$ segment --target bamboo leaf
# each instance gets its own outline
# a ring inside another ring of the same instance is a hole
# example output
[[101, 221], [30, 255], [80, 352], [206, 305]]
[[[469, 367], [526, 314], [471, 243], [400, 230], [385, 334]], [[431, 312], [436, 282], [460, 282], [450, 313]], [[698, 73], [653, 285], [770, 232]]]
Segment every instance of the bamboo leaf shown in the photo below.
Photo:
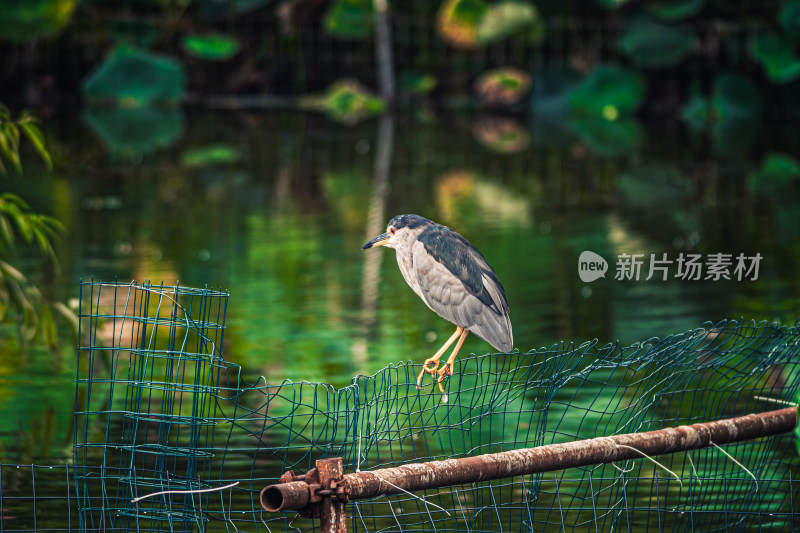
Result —
[[19, 131], [17, 125], [13, 121], [9, 121], [4, 124], [4, 128], [7, 134], [9, 140], [14, 151], [18, 153], [19, 139]]
[[5, 214], [0, 217], [0, 239], [3, 243], [6, 248], [12, 253], [15, 251], [14, 241], [14, 237], [8, 218]]
[[52, 162], [51, 157], [45, 145], [45, 140], [40, 130], [32, 120], [21, 120], [19, 125], [23, 132], [33, 145], [45, 163], [48, 170], [52, 170]]
[[66, 233], [66, 228], [59, 220], [54, 217], [47, 215], [39, 215], [39, 218], [42, 222], [44, 227], [55, 236], [58, 237], [62, 234]]
[[9, 133], [7, 125], [4, 125], [0, 130], [0, 157], [4, 157], [11, 162], [17, 171], [21, 173], [21, 166], [15, 146], [13, 142], [13, 138]]
[[25, 282], [26, 280], [25, 276], [18, 270], [5, 261], [0, 261], [0, 270], [6, 275], [19, 282]]
[[31, 227], [33, 234], [41, 252], [46, 256], [50, 258], [55, 261], [56, 259], [56, 255], [48, 237], [42, 229], [42, 228], [37, 225], [32, 225]]
[[18, 196], [12, 193], [4, 193], [0, 198], [0, 199], [4, 200], [10, 204], [16, 205], [25, 210], [31, 210], [27, 203]]
[[13, 204], [8, 204], [8, 213], [18, 228], [23, 237], [29, 245], [32, 241], [33, 237], [32, 230], [27, 214], [23, 213], [17, 205]]

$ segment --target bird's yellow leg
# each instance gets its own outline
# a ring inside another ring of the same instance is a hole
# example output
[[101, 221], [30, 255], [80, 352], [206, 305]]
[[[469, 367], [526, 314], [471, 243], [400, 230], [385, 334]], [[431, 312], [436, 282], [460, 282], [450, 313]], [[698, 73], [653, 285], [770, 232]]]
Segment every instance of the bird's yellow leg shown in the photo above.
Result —
[[455, 341], [465, 331], [462, 327], [457, 326], [456, 331], [436, 353], [435, 355], [430, 358], [426, 359], [417, 380], [417, 388], [422, 389], [421, 384], [424, 374], [428, 373], [432, 375], [435, 373], [442, 355]]
[[462, 328], [461, 335], [448, 360], [435, 372], [438, 376], [437, 382], [439, 385], [441, 392], [444, 393], [443, 387], [441, 383], [445, 375], [452, 375], [454, 363], [460, 349], [469, 333], [470, 331]]

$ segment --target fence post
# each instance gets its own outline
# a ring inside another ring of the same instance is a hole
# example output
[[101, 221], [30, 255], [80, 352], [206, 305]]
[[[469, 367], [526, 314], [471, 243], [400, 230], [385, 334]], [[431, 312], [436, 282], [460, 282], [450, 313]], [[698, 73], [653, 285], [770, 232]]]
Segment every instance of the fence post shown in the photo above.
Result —
[[[321, 527], [322, 533], [347, 533], [347, 526], [346, 503], [330, 496], [323, 498], [321, 506]], [[336, 489], [336, 483], [342, 480], [344, 471], [342, 458], [335, 458], [331, 459], [322, 459], [316, 461], [316, 466], [318, 473], [320, 486], [324, 489], [330, 489], [335, 495]]]

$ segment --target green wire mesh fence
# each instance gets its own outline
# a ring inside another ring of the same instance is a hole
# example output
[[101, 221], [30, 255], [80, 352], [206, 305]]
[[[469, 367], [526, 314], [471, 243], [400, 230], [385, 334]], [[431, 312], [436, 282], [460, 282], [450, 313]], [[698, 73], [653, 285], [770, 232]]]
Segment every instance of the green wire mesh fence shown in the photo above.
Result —
[[[288, 470], [307, 472], [320, 457], [344, 457], [346, 471], [366, 470], [451, 457], [459, 457], [621, 433], [633, 433], [777, 409], [795, 401], [800, 383], [800, 322], [792, 326], [729, 320], [682, 333], [631, 345], [561, 344], [531, 352], [472, 356], [457, 361], [455, 375], [447, 382], [448, 402], [432, 387], [420, 392], [415, 388], [416, 364], [391, 365], [372, 376], [357, 376], [351, 385], [338, 390], [324, 383], [244, 382], [240, 368], [221, 356], [228, 294], [213, 290], [133, 283], [91, 282], [81, 284], [81, 342], [77, 383], [73, 464], [59, 467], [0, 465], [0, 530], [5, 531], [69, 530], [206, 531], [304, 531], [317, 529], [316, 522], [290, 513], [275, 516], [262, 510], [258, 492]], [[660, 457], [664, 469], [644, 459], [364, 500], [347, 504], [351, 531], [612, 531], [721, 531], [761, 529], [800, 531], [800, 463], [791, 434]], [[237, 486], [209, 492], [179, 492], [217, 489], [238, 482]]]

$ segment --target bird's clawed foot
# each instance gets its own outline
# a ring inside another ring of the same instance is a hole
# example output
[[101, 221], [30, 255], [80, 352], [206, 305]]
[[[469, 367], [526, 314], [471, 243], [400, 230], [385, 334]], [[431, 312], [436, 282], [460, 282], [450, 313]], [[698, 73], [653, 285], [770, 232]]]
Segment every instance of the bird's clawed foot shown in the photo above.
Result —
[[439, 361], [441, 356], [438, 357], [434, 356], [426, 360], [423, 364], [422, 369], [418, 376], [417, 383], [417, 389], [422, 390], [422, 380], [425, 374], [427, 373], [433, 376], [438, 375], [438, 369]]
[[[469, 331], [459, 326], [451, 337], [437, 353], [423, 363], [423, 367], [417, 379], [417, 388], [422, 390], [422, 380], [426, 372], [436, 378], [436, 382], [440, 390], [444, 394], [443, 380], [447, 376], [452, 376], [454, 363], [456, 357]], [[446, 362], [439, 366], [441, 356], [444, 352], [456, 339], [459, 339], [452, 353]]]
[[453, 363], [449, 360], [444, 363], [436, 370], [435, 369], [435, 374], [438, 376], [436, 381], [439, 387], [441, 393], [445, 393], [444, 388], [442, 382], [445, 377], [453, 375]]

